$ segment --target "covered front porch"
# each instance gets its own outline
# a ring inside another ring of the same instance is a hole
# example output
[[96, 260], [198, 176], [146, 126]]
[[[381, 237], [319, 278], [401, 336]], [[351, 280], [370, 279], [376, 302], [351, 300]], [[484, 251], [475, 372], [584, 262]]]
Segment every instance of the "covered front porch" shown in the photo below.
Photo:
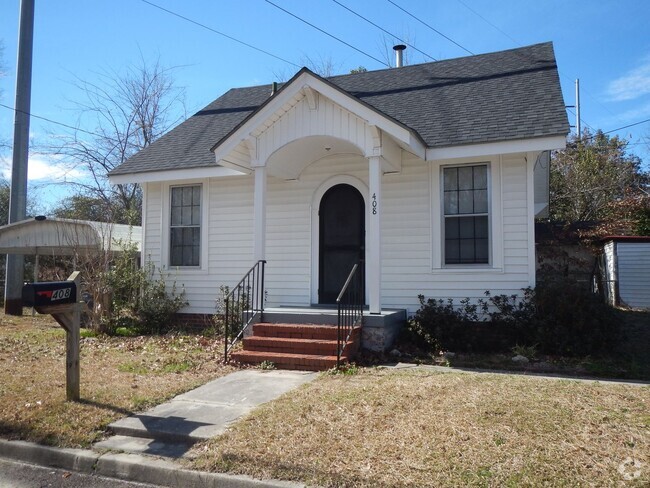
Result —
[[[234, 132], [213, 148], [218, 166], [253, 175], [252, 232], [254, 261], [266, 260], [271, 305], [293, 306], [332, 305], [352, 266], [357, 263], [361, 266], [365, 284], [364, 299], [369, 315], [382, 315], [382, 260], [383, 180], [386, 174], [399, 174], [402, 170], [403, 152], [423, 162], [425, 153], [423, 144], [411, 131], [339, 90], [325, 81], [306, 72], [298, 75]], [[299, 286], [300, 290], [288, 290], [292, 286]]]

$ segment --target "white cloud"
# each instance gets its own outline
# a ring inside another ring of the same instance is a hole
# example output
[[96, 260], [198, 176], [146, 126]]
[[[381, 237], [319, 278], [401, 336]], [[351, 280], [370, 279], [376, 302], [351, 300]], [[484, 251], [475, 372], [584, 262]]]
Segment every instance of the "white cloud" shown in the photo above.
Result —
[[622, 76], [610, 82], [607, 89], [607, 93], [611, 101], [619, 101], [632, 100], [644, 95], [650, 93], [650, 56], [646, 57], [641, 65]]
[[[81, 179], [85, 176], [83, 171], [75, 168], [68, 168], [58, 161], [54, 157], [40, 156], [31, 156], [28, 161], [28, 181], [41, 182], [51, 181], [54, 182], [77, 181]], [[11, 174], [12, 160], [8, 157], [0, 159], [0, 175], [7, 179], [11, 179]]]

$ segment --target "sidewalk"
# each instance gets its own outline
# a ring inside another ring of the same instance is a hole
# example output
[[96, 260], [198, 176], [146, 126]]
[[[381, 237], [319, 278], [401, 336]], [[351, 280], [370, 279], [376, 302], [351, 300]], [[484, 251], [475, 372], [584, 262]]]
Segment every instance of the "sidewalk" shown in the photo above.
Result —
[[206, 440], [221, 434], [235, 421], [247, 414], [260, 404], [268, 402], [293, 389], [315, 378], [317, 374], [312, 372], [275, 370], [266, 371], [249, 369], [235, 372], [208, 383], [158, 406], [149, 411], [119, 420], [110, 425], [111, 431], [117, 435], [95, 445], [93, 449], [131, 452], [176, 458], [182, 457], [195, 442]]
[[295, 388], [316, 378], [318, 373], [298, 371], [264, 371], [251, 369], [238, 371], [210, 382], [196, 389], [181, 395], [146, 412], [119, 420], [109, 426], [116, 435], [94, 445], [92, 450], [54, 448], [21, 441], [8, 441], [0, 439], [0, 457], [41, 465], [162, 486], [223, 487], [243, 488], [252, 487], [297, 487], [302, 485], [272, 480], [259, 481], [249, 477], [191, 471], [183, 468], [176, 460], [185, 456], [195, 442], [208, 439], [224, 432], [228, 426], [260, 405], [270, 401]]

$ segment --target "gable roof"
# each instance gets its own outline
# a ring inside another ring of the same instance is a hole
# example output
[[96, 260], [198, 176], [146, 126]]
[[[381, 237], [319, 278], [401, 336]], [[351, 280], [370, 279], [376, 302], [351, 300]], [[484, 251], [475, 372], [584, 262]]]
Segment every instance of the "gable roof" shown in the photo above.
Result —
[[[428, 146], [432, 148], [553, 136], [564, 136], [570, 131], [559, 80], [552, 44], [548, 42], [511, 50], [389, 69], [329, 77], [325, 80], [359, 101], [410, 129]], [[252, 87], [232, 89], [112, 171], [111, 175], [217, 166], [211, 149], [255, 113], [271, 96], [270, 84]]]

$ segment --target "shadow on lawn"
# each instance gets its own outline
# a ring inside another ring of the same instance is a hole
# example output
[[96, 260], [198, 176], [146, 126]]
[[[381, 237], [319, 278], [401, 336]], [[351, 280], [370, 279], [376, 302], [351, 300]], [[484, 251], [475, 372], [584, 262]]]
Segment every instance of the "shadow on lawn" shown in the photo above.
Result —
[[84, 399], [82, 398], [76, 402], [78, 403], [90, 406], [96, 407], [100, 409], [114, 411], [112, 412], [118, 413], [125, 416], [130, 416], [135, 413], [131, 410], [100, 402]]

